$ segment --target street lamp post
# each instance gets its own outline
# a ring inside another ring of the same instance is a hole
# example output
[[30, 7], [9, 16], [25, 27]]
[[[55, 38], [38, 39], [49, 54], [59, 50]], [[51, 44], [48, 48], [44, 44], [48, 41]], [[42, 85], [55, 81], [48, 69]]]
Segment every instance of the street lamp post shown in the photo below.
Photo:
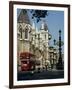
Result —
[[[55, 65], [54, 61], [55, 62], [54, 56], [55, 58], [55, 52], [53, 48], [53, 69]], [[56, 45], [56, 40], [54, 38], [54, 45]], [[54, 46], [54, 48], [55, 48], [55, 47]]]
[[56, 45], [56, 40], [54, 38], [54, 45]]
[[50, 59], [51, 69], [53, 69], [53, 47], [49, 47], [50, 51], [49, 50], [50, 55]]
[[56, 67], [58, 70], [62, 70], [63, 68], [62, 56], [62, 52], [60, 51], [62, 51], [61, 44], [61, 30], [59, 30], [59, 57], [58, 62], [56, 66]]

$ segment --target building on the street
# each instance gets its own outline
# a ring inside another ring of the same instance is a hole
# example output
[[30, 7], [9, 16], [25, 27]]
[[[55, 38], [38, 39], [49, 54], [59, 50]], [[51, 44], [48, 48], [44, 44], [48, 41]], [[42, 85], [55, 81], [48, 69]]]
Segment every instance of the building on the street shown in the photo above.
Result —
[[17, 54], [18, 62], [18, 68], [20, 71], [21, 67], [22, 66], [26, 66], [26, 62], [27, 63], [29, 64], [30, 61], [30, 64], [28, 69], [31, 68], [37, 69], [39, 68], [43, 68], [47, 69], [52, 66], [50, 65], [54, 62], [52, 61], [56, 61], [54, 63], [57, 61], [53, 60], [56, 59], [56, 50], [54, 49], [52, 53], [53, 55], [54, 53], [54, 58], [52, 58], [53, 56], [51, 54], [52, 48], [49, 48], [48, 42], [49, 44], [49, 39], [50, 35], [48, 31], [48, 27], [45, 21], [42, 21], [40, 29], [37, 29], [37, 28], [34, 22], [33, 22], [32, 26], [28, 15], [28, 14], [26, 10], [21, 10], [21, 11], [17, 19], [17, 48], [18, 56]]
[[53, 46], [49, 46], [49, 56], [50, 64], [52, 69], [55, 68], [56, 68], [56, 64], [58, 61], [58, 50], [54, 47]]

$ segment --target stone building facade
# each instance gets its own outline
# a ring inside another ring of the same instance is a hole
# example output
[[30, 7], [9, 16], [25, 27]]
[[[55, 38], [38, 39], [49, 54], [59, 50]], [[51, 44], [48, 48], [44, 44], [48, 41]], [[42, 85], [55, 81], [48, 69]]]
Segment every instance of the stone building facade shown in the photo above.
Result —
[[26, 52], [30, 53], [34, 55], [33, 60], [35, 62], [35, 66], [36, 70], [38, 68], [46, 68], [50, 67], [49, 52], [49, 45], [48, 44], [49, 40], [49, 36], [48, 27], [47, 25], [43, 20], [41, 26], [39, 30], [36, 30], [34, 21], [32, 25], [31, 26], [30, 20], [28, 16], [28, 14], [26, 10], [21, 10], [21, 11], [18, 17], [17, 22], [17, 49], [18, 55], [17, 56], [18, 60], [18, 64], [21, 65], [20, 54], [20, 53], [25, 52]]

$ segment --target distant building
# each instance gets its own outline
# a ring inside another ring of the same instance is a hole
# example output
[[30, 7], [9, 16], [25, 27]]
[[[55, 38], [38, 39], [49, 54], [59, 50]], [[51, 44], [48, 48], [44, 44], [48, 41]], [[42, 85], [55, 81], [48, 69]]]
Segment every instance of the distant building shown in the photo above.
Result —
[[50, 46], [49, 46], [49, 56], [50, 64], [52, 69], [55, 68], [57, 67], [55, 67], [58, 61], [58, 51], [57, 53], [58, 50], [54, 48], [56, 47]]

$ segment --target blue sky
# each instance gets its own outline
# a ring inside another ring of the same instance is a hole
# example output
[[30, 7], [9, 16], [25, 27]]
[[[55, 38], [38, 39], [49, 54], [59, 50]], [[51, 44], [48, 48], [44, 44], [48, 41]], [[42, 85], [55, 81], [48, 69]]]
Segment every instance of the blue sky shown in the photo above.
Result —
[[[53, 41], [55, 38], [57, 42], [59, 38], [59, 30], [63, 31], [62, 32], [62, 36], [61, 34], [62, 40], [63, 42], [64, 40], [64, 11], [53, 11], [55, 10], [51, 11], [53, 10], [48, 10], [48, 14], [49, 12], [48, 16], [47, 16], [43, 19], [46, 21], [49, 31], [49, 32], [52, 36], [52, 38], [49, 42], [50, 45], [53, 46], [55, 45], [53, 45]], [[32, 13], [28, 12], [29, 17], [32, 24], [33, 20], [31, 18], [31, 14]], [[37, 23], [35, 22], [37, 27], [40, 28], [40, 26], [41, 22]], [[21, 10], [22, 9], [18, 9], [17, 11], [17, 15], [19, 15], [19, 14]], [[64, 52], [64, 46], [62, 46], [62, 52]]]

